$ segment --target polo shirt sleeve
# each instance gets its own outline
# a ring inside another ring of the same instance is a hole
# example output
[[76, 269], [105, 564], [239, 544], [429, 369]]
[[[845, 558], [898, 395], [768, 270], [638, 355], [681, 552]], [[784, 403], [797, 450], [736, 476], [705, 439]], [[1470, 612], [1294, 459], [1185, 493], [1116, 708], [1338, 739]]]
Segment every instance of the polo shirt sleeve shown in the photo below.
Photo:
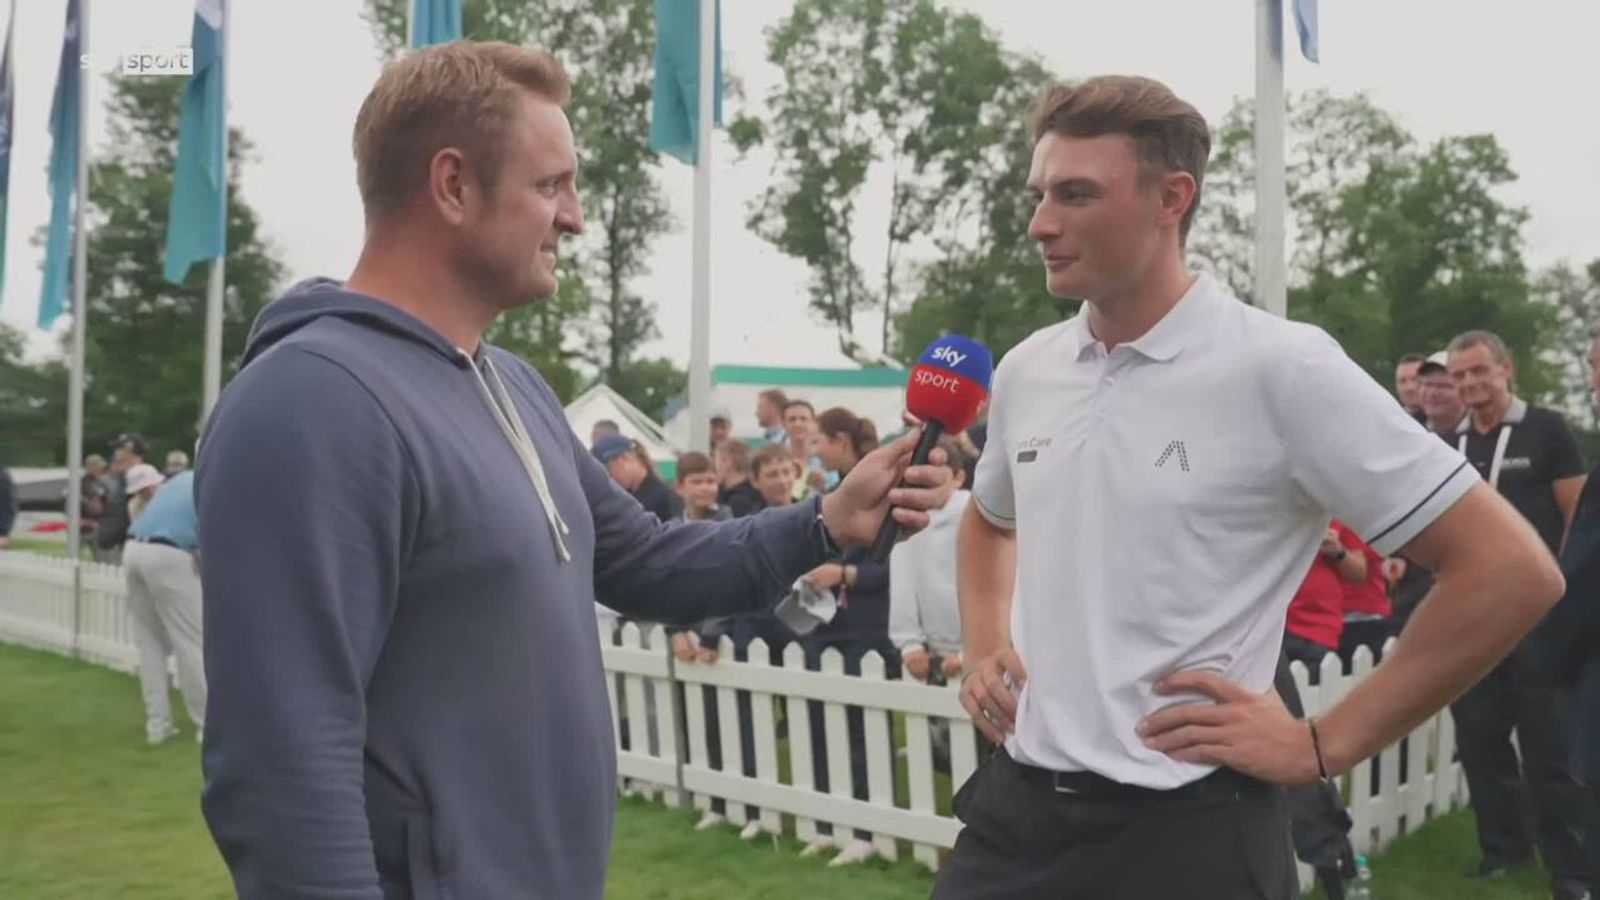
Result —
[[995, 373], [988, 417], [988, 432], [984, 450], [980, 455], [976, 468], [971, 493], [973, 503], [983, 517], [994, 527], [1013, 530], [1016, 526], [1015, 499], [1009, 449], [1011, 445], [1006, 432], [1006, 385], [1011, 362], [1017, 354], [1013, 353], [1004, 358]]
[[1393, 555], [1482, 480], [1459, 452], [1421, 427], [1390, 394], [1354, 363], [1331, 337], [1319, 329], [1306, 327], [1300, 340], [1286, 342], [1279, 350], [1293, 355], [1281, 360], [1281, 378], [1268, 374], [1267, 392], [1285, 444], [1291, 478], [1310, 503], [1344, 522], [1382, 556]]

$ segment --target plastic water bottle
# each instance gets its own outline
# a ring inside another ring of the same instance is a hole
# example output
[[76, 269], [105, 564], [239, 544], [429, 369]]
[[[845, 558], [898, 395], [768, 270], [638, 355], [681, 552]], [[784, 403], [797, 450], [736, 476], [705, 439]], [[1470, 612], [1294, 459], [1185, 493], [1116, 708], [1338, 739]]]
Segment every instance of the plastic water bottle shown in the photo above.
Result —
[[1368, 857], [1364, 854], [1356, 854], [1356, 875], [1354, 880], [1349, 886], [1346, 892], [1346, 900], [1376, 900], [1372, 888], [1372, 874], [1369, 864]]

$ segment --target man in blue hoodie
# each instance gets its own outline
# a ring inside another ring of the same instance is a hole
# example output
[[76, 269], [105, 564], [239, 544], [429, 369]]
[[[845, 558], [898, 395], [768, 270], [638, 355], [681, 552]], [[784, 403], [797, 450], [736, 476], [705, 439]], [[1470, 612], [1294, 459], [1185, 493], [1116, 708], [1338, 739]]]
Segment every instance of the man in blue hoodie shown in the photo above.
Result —
[[209, 687], [203, 809], [241, 898], [601, 897], [614, 810], [615, 755], [593, 609], [596, 599], [629, 616], [682, 623], [759, 607], [843, 546], [869, 542], [888, 510], [913, 531], [949, 496], [948, 475], [935, 465], [908, 468], [915, 434], [871, 456], [828, 498], [727, 523], [660, 524], [617, 486], [574, 436], [551, 389], [527, 363], [481, 340], [498, 314], [555, 293], [558, 240], [583, 228], [572, 134], [562, 109], [570, 85], [550, 55], [502, 44], [450, 43], [411, 53], [385, 70], [357, 116], [354, 145], [368, 231], [360, 260], [345, 286], [315, 285], [270, 304], [254, 327], [241, 371], [221, 399], [201, 444], [196, 486], [203, 555], [205, 650]]

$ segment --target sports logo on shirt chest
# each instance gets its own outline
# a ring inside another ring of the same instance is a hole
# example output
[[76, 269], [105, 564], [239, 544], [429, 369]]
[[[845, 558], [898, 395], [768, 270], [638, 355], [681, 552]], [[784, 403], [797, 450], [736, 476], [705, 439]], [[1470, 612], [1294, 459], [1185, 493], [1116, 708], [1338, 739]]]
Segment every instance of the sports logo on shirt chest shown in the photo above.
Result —
[[1191, 472], [1187, 448], [1182, 440], [1171, 440], [1155, 461], [1155, 468], [1165, 468], [1172, 464], [1180, 468], [1182, 472]]
[[1034, 437], [1018, 441], [1015, 448], [1017, 452], [1016, 461], [1018, 464], [1035, 462], [1038, 458], [1039, 450], [1050, 447], [1053, 441], [1051, 438], [1039, 437]]

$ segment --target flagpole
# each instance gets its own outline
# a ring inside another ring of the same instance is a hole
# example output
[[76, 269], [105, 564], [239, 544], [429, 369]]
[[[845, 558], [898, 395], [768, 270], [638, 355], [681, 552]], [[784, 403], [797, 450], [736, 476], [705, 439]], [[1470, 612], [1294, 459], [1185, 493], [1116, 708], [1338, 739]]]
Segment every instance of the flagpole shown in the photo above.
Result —
[[693, 261], [689, 380], [690, 449], [703, 452], [709, 447], [709, 407], [711, 390], [709, 356], [710, 292], [710, 227], [712, 130], [714, 123], [715, 61], [716, 49], [716, 0], [700, 0], [697, 150], [694, 172]]
[[[82, 615], [81, 504], [83, 452], [86, 324], [87, 314], [86, 281], [86, 245], [85, 212], [88, 189], [88, 123], [90, 72], [80, 72], [78, 85], [77, 162], [73, 252], [73, 303], [69, 397], [68, 452], [68, 547], [73, 566], [74, 588], [72, 655], [78, 658]], [[81, 0], [79, 11], [79, 52], [86, 57], [89, 53], [90, 0]]]
[[1256, 305], [1281, 317], [1287, 315], [1285, 241], [1285, 123], [1283, 28], [1283, 0], [1257, 0], [1256, 117], [1255, 139], [1257, 208], [1256, 213]]
[[231, 11], [224, 3], [218, 58], [220, 86], [222, 123], [221, 191], [223, 200], [223, 242], [222, 253], [211, 261], [208, 283], [203, 375], [202, 430], [215, 406], [220, 392], [224, 311], [228, 179], [229, 165], [228, 157], [227, 94], [228, 35], [231, 24]]

